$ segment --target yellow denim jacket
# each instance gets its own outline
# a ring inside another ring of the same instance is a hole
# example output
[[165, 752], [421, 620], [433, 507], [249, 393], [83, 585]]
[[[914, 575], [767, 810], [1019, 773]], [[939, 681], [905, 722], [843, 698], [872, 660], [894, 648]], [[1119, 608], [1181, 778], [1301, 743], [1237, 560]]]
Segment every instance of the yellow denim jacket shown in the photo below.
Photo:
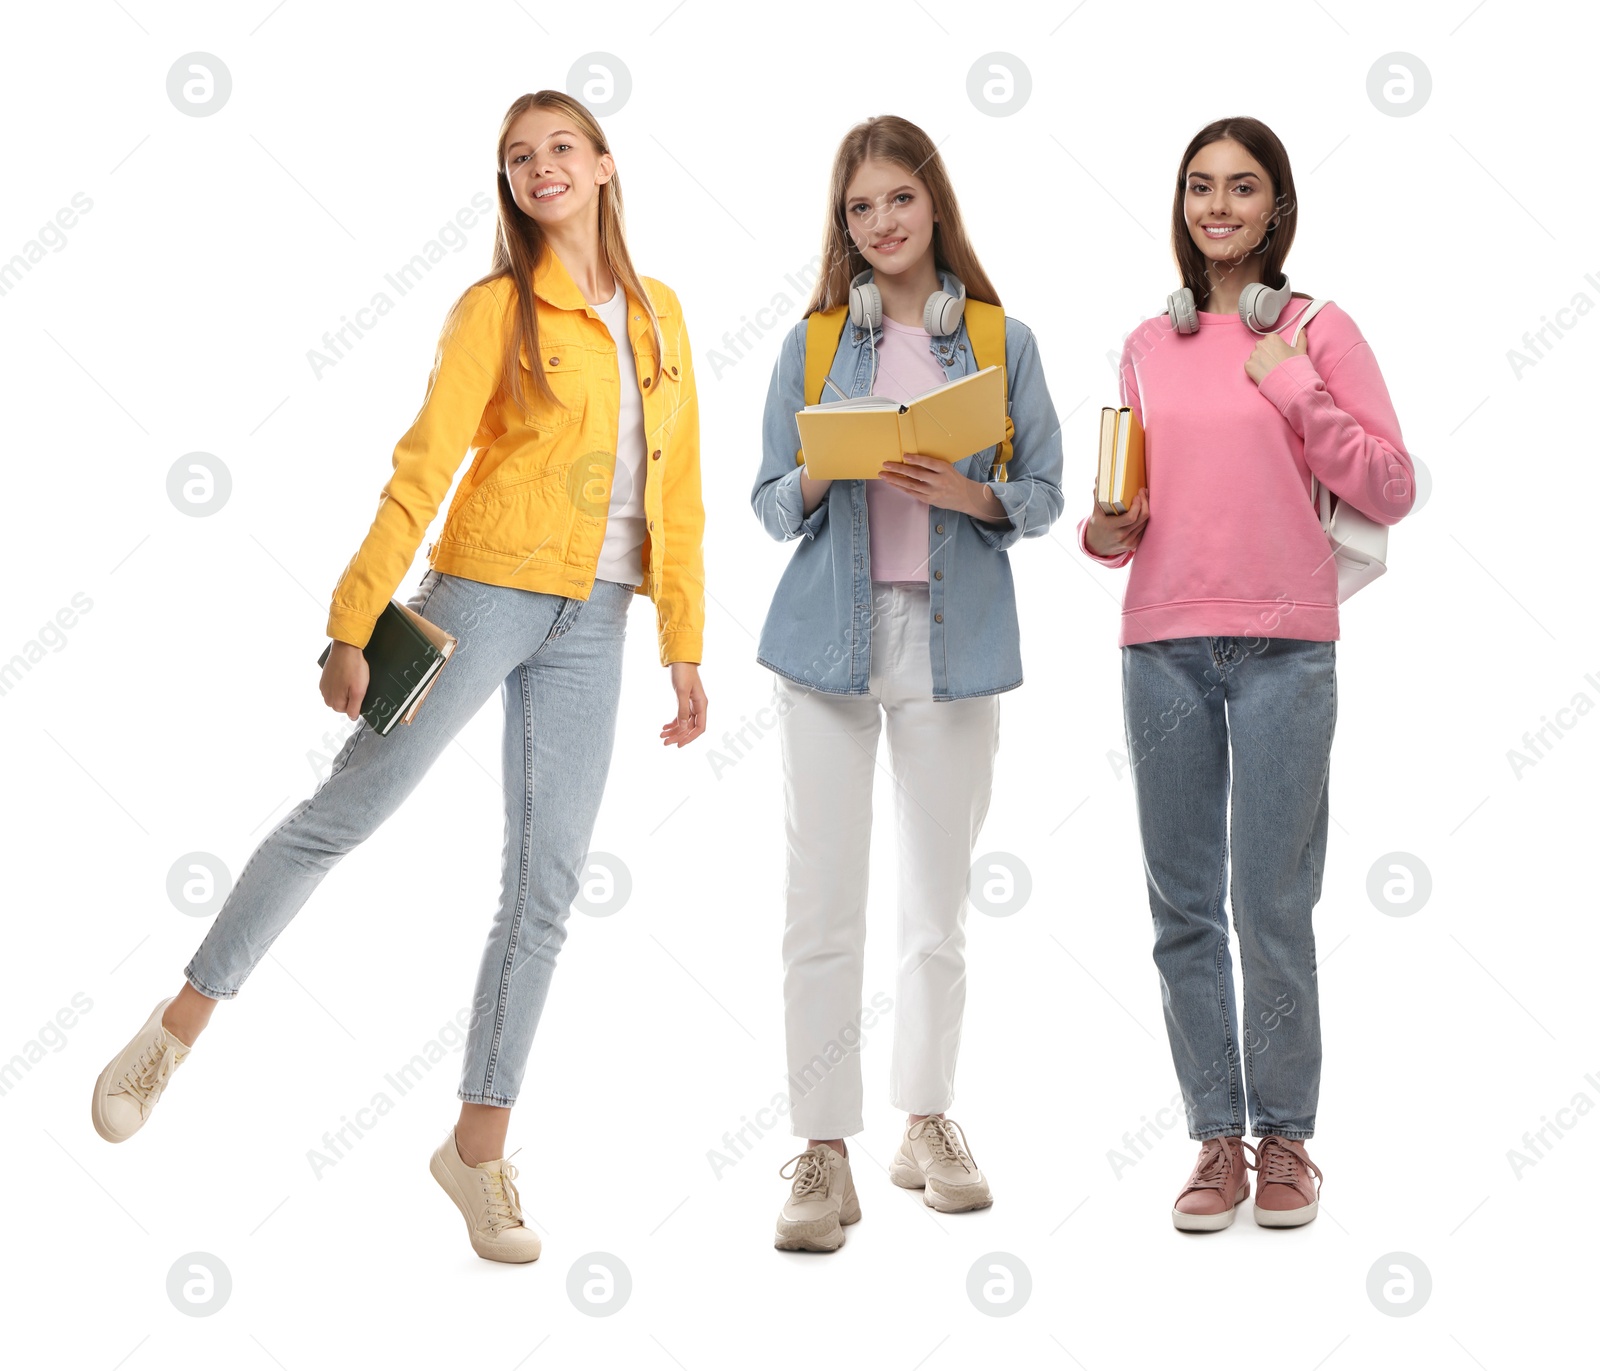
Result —
[[[327, 635], [364, 648], [377, 618], [396, 592], [469, 447], [477, 452], [427, 553], [430, 568], [469, 579], [581, 599], [589, 597], [606, 526], [619, 423], [618, 352], [610, 332], [553, 251], [545, 250], [533, 276], [540, 357], [521, 351], [527, 407], [519, 411], [501, 381], [501, 360], [515, 319], [516, 291], [509, 275], [468, 289], [456, 324], [442, 333], [422, 409], [393, 452], [393, 474], [383, 489], [371, 527], [333, 589]], [[661, 663], [701, 661], [704, 608], [698, 406], [688, 337], [676, 293], [658, 281], [643, 277], [665, 344], [659, 375], [645, 303], [630, 296], [628, 325], [643, 405], [646, 440], [644, 578], [636, 593], [648, 593], [656, 608]], [[566, 408], [553, 407], [534, 392], [531, 370], [537, 364]]]

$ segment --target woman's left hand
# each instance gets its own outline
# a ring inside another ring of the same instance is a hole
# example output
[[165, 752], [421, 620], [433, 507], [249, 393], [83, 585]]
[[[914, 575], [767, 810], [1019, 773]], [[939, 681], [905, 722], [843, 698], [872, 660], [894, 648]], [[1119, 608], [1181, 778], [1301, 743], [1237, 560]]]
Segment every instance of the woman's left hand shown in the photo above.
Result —
[[703, 734], [707, 725], [707, 699], [699, 677], [698, 664], [680, 661], [669, 664], [671, 682], [678, 701], [678, 717], [662, 728], [660, 735], [664, 746], [674, 744], [681, 747]]
[[1252, 380], [1259, 385], [1266, 375], [1280, 362], [1292, 356], [1306, 355], [1308, 334], [1302, 329], [1296, 344], [1292, 349], [1279, 334], [1274, 332], [1262, 337], [1246, 361], [1245, 368]]
[[919, 454], [903, 454], [903, 462], [884, 464], [880, 469], [880, 479], [924, 502], [948, 509], [975, 514], [979, 513], [978, 497], [983, 485], [957, 472], [953, 463]]

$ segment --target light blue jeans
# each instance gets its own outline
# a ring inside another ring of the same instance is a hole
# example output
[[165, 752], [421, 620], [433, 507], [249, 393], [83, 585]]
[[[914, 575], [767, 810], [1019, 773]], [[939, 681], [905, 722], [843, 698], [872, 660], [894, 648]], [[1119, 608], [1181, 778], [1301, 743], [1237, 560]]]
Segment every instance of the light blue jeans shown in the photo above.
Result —
[[[1122, 650], [1125, 719], [1167, 1029], [1192, 1139], [1244, 1135], [1246, 1106], [1256, 1134], [1307, 1140], [1314, 1131], [1322, 1059], [1312, 910], [1320, 896], [1327, 843], [1329, 764], [1336, 714], [1336, 643], [1286, 638], [1186, 637], [1125, 646]], [[1239, 1033], [1227, 923], [1221, 909], [1226, 888], [1239, 947], [1243, 986], [1243, 1036]]]
[[[362, 720], [346, 741], [326, 778], [261, 842], [246, 864], [184, 973], [193, 988], [212, 998], [231, 999], [326, 874], [400, 806], [448, 744], [498, 686], [506, 703], [503, 760], [505, 819], [501, 897], [480, 965], [458, 1093], [462, 1101], [509, 1107], [515, 1103], [600, 805], [613, 750], [626, 619], [635, 589], [619, 582], [596, 580], [588, 600], [492, 585], [429, 570], [407, 604], [459, 640], [412, 724], [399, 724], [384, 738]], [[430, 868], [430, 880], [447, 881], [447, 863]], [[404, 916], [426, 918], [430, 900]]]

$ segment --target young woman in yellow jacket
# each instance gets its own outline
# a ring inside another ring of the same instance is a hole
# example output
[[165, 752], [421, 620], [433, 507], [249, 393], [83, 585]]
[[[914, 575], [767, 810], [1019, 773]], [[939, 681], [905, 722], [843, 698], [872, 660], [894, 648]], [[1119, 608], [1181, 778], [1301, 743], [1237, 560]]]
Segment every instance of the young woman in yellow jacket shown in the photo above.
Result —
[[[684, 746], [706, 730], [706, 698], [699, 679], [704, 607], [697, 403], [688, 336], [674, 291], [635, 272], [625, 241], [620, 187], [604, 135], [584, 106], [560, 92], [543, 91], [515, 100], [502, 122], [497, 149], [499, 218], [492, 268], [449, 311], [421, 413], [399, 441], [371, 529], [335, 586], [326, 629], [333, 641], [320, 686], [327, 704], [357, 720], [370, 675], [362, 650], [407, 569], [468, 448], [476, 449], [409, 606], [459, 640], [413, 722], [380, 736], [362, 719], [321, 783], [256, 848], [188, 966], [178, 995], [165, 999], [95, 1083], [93, 1121], [104, 1139], [122, 1142], [141, 1127], [220, 999], [231, 999], [325, 874], [399, 807], [459, 729], [498, 687], [507, 705], [503, 763], [506, 812], [502, 898], [485, 949], [465, 1037], [458, 1120], [430, 1161], [431, 1172], [463, 1212], [475, 1251], [490, 1260], [529, 1261], [539, 1256], [539, 1237], [525, 1224], [503, 1144], [599, 807], [613, 749], [626, 614], [636, 592], [655, 602], [661, 663], [670, 670], [677, 716], [660, 731], [663, 745]], [[330, 1139], [335, 1156], [352, 1143], [352, 1124]]]

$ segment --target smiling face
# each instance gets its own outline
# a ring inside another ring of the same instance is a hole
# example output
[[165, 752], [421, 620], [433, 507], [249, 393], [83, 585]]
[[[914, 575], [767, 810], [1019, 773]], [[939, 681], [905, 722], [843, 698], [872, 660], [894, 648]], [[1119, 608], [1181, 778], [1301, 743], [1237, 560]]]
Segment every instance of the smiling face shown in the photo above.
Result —
[[1187, 168], [1184, 213], [1190, 236], [1209, 261], [1219, 263], [1240, 261], [1263, 243], [1275, 209], [1275, 190], [1265, 170], [1240, 143], [1226, 138], [1209, 144], [1197, 153]]
[[616, 169], [610, 153], [599, 154], [587, 136], [571, 127], [573, 121], [560, 110], [549, 110], [534, 106], [525, 111], [509, 129], [503, 170], [508, 177], [516, 205], [545, 228], [594, 211], [600, 185], [611, 179]]
[[843, 207], [847, 231], [868, 265], [878, 272], [893, 276], [909, 270], [921, 263], [931, 248], [936, 214], [927, 185], [917, 176], [896, 163], [873, 159], [864, 160], [849, 180]]

